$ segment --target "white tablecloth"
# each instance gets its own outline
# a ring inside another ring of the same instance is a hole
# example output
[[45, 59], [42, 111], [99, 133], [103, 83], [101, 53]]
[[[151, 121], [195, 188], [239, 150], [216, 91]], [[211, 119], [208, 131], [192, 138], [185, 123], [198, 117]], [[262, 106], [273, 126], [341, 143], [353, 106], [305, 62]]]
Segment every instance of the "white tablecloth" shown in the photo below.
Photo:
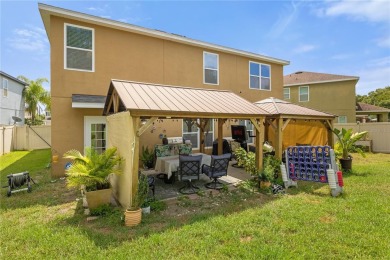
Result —
[[[172, 174], [172, 172], [176, 172], [179, 166], [179, 155], [173, 155], [175, 156], [158, 157], [156, 162], [155, 169], [156, 172], [163, 173], [167, 174], [168, 178], [170, 178]], [[202, 160], [201, 165], [205, 164], [210, 165], [211, 161], [211, 156], [206, 154], [199, 153], [191, 154], [193, 155], [202, 155]]]

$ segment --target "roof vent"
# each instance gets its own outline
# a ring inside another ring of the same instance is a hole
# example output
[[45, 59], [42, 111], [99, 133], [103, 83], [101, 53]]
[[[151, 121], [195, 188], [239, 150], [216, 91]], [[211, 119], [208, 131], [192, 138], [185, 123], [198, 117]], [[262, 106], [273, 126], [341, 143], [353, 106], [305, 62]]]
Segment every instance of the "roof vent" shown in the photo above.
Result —
[[302, 74], [304, 72], [301, 71], [299, 71], [294, 74]]

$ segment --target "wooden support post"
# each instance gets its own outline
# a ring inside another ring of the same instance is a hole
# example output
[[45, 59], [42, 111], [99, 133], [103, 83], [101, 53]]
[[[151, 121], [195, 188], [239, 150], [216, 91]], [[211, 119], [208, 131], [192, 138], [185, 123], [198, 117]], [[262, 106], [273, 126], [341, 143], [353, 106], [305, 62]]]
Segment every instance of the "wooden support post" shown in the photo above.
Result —
[[255, 142], [256, 156], [256, 168], [260, 170], [264, 169], [263, 168], [263, 153], [264, 133], [264, 127], [263, 127], [265, 120], [265, 118], [260, 118], [258, 122], [257, 121], [253, 119], [254, 120], [251, 119], [252, 124], [255, 126], [256, 134]]
[[282, 149], [283, 131], [283, 118], [278, 118], [277, 121], [276, 142], [276, 146], [275, 148], [276, 152], [275, 154], [278, 159], [282, 159]]
[[225, 123], [226, 119], [218, 119], [218, 155], [222, 155], [223, 151], [223, 124]]
[[147, 122], [138, 129], [136, 133], [138, 137], [142, 135], [147, 129], [148, 128], [159, 118], [157, 117], [151, 117]]
[[139, 161], [139, 137], [137, 134], [138, 129], [139, 131], [140, 120], [141, 122], [140, 117], [133, 117], [133, 130], [132, 128], [134, 138], [132, 146], [132, 152], [133, 150], [132, 159], [132, 174], [131, 178], [132, 182], [131, 185], [132, 187], [130, 193], [131, 191], [131, 200], [133, 199], [137, 192], [138, 188], [138, 181]]
[[328, 120], [326, 121], [329, 127], [327, 128], [328, 138], [328, 144], [333, 150], [334, 146], [334, 135], [332, 131], [334, 127], [333, 125], [334, 121], [332, 120]]

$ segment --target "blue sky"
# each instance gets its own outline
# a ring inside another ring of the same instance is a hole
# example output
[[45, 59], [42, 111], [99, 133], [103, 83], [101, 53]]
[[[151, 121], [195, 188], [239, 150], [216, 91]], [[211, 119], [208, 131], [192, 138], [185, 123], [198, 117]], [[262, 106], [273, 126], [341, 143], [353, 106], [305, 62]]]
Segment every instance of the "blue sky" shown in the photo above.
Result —
[[[191, 38], [286, 60], [292, 63], [284, 68], [284, 75], [298, 71], [308, 71], [355, 76], [360, 77], [356, 90], [357, 94], [366, 94], [370, 91], [390, 85], [390, 0], [365, 1], [146, 1], [142, 2], [116, 1], [41, 1], [43, 3], [141, 26], [178, 34]], [[0, 54], [1, 70], [14, 76], [23, 75], [31, 79], [42, 77], [50, 78], [50, 48], [38, 9], [37, 1], [0, 1], [1, 23], [1, 49]]]

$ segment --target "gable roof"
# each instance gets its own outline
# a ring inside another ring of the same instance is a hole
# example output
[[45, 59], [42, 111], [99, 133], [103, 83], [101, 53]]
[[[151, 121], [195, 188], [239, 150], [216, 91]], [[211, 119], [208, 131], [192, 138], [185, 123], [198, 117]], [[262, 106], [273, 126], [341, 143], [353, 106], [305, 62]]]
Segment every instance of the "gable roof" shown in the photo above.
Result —
[[28, 86], [29, 84], [23, 81], [18, 79], [18, 78], [12, 76], [2, 71], [0, 71], [0, 75], [1, 75], [10, 79], [14, 81], [23, 85], [24, 86]]
[[390, 112], [390, 109], [385, 108], [373, 105], [360, 102], [357, 102], [356, 108], [356, 112]]
[[252, 103], [229, 91], [225, 91], [208, 89], [202, 89], [146, 83], [120, 80], [112, 80], [109, 89], [103, 112], [106, 113], [109, 106], [111, 97], [115, 89], [120, 99], [119, 111], [129, 110], [132, 115], [143, 116], [157, 116], [164, 117], [168, 116], [175, 117], [187, 117], [198, 118], [202, 117], [213, 118], [257, 118], [270, 114]]
[[359, 77], [353, 76], [339, 75], [333, 74], [319, 73], [313, 72], [299, 71], [294, 73], [290, 74], [284, 76], [284, 86], [290, 86], [306, 84], [324, 83], [329, 82], [338, 82], [340, 81], [359, 80]]
[[320, 118], [333, 118], [336, 116], [331, 114], [319, 111], [301, 106], [282, 100], [275, 98], [272, 97], [253, 103], [260, 108], [270, 113], [270, 114], [290, 117], [293, 118], [295, 117], [300, 118], [313, 118], [311, 117]]
[[39, 3], [38, 6], [49, 40], [50, 40], [50, 15], [53, 15], [85, 22], [102, 26], [108, 27], [140, 34], [162, 39], [164, 39], [181, 43], [224, 52], [261, 60], [283, 65], [287, 65], [291, 62], [284, 60], [275, 58], [254, 53], [240, 50], [206, 42], [188, 38], [184, 36], [146, 28], [117, 21], [96, 16], [86, 14], [45, 4]]

